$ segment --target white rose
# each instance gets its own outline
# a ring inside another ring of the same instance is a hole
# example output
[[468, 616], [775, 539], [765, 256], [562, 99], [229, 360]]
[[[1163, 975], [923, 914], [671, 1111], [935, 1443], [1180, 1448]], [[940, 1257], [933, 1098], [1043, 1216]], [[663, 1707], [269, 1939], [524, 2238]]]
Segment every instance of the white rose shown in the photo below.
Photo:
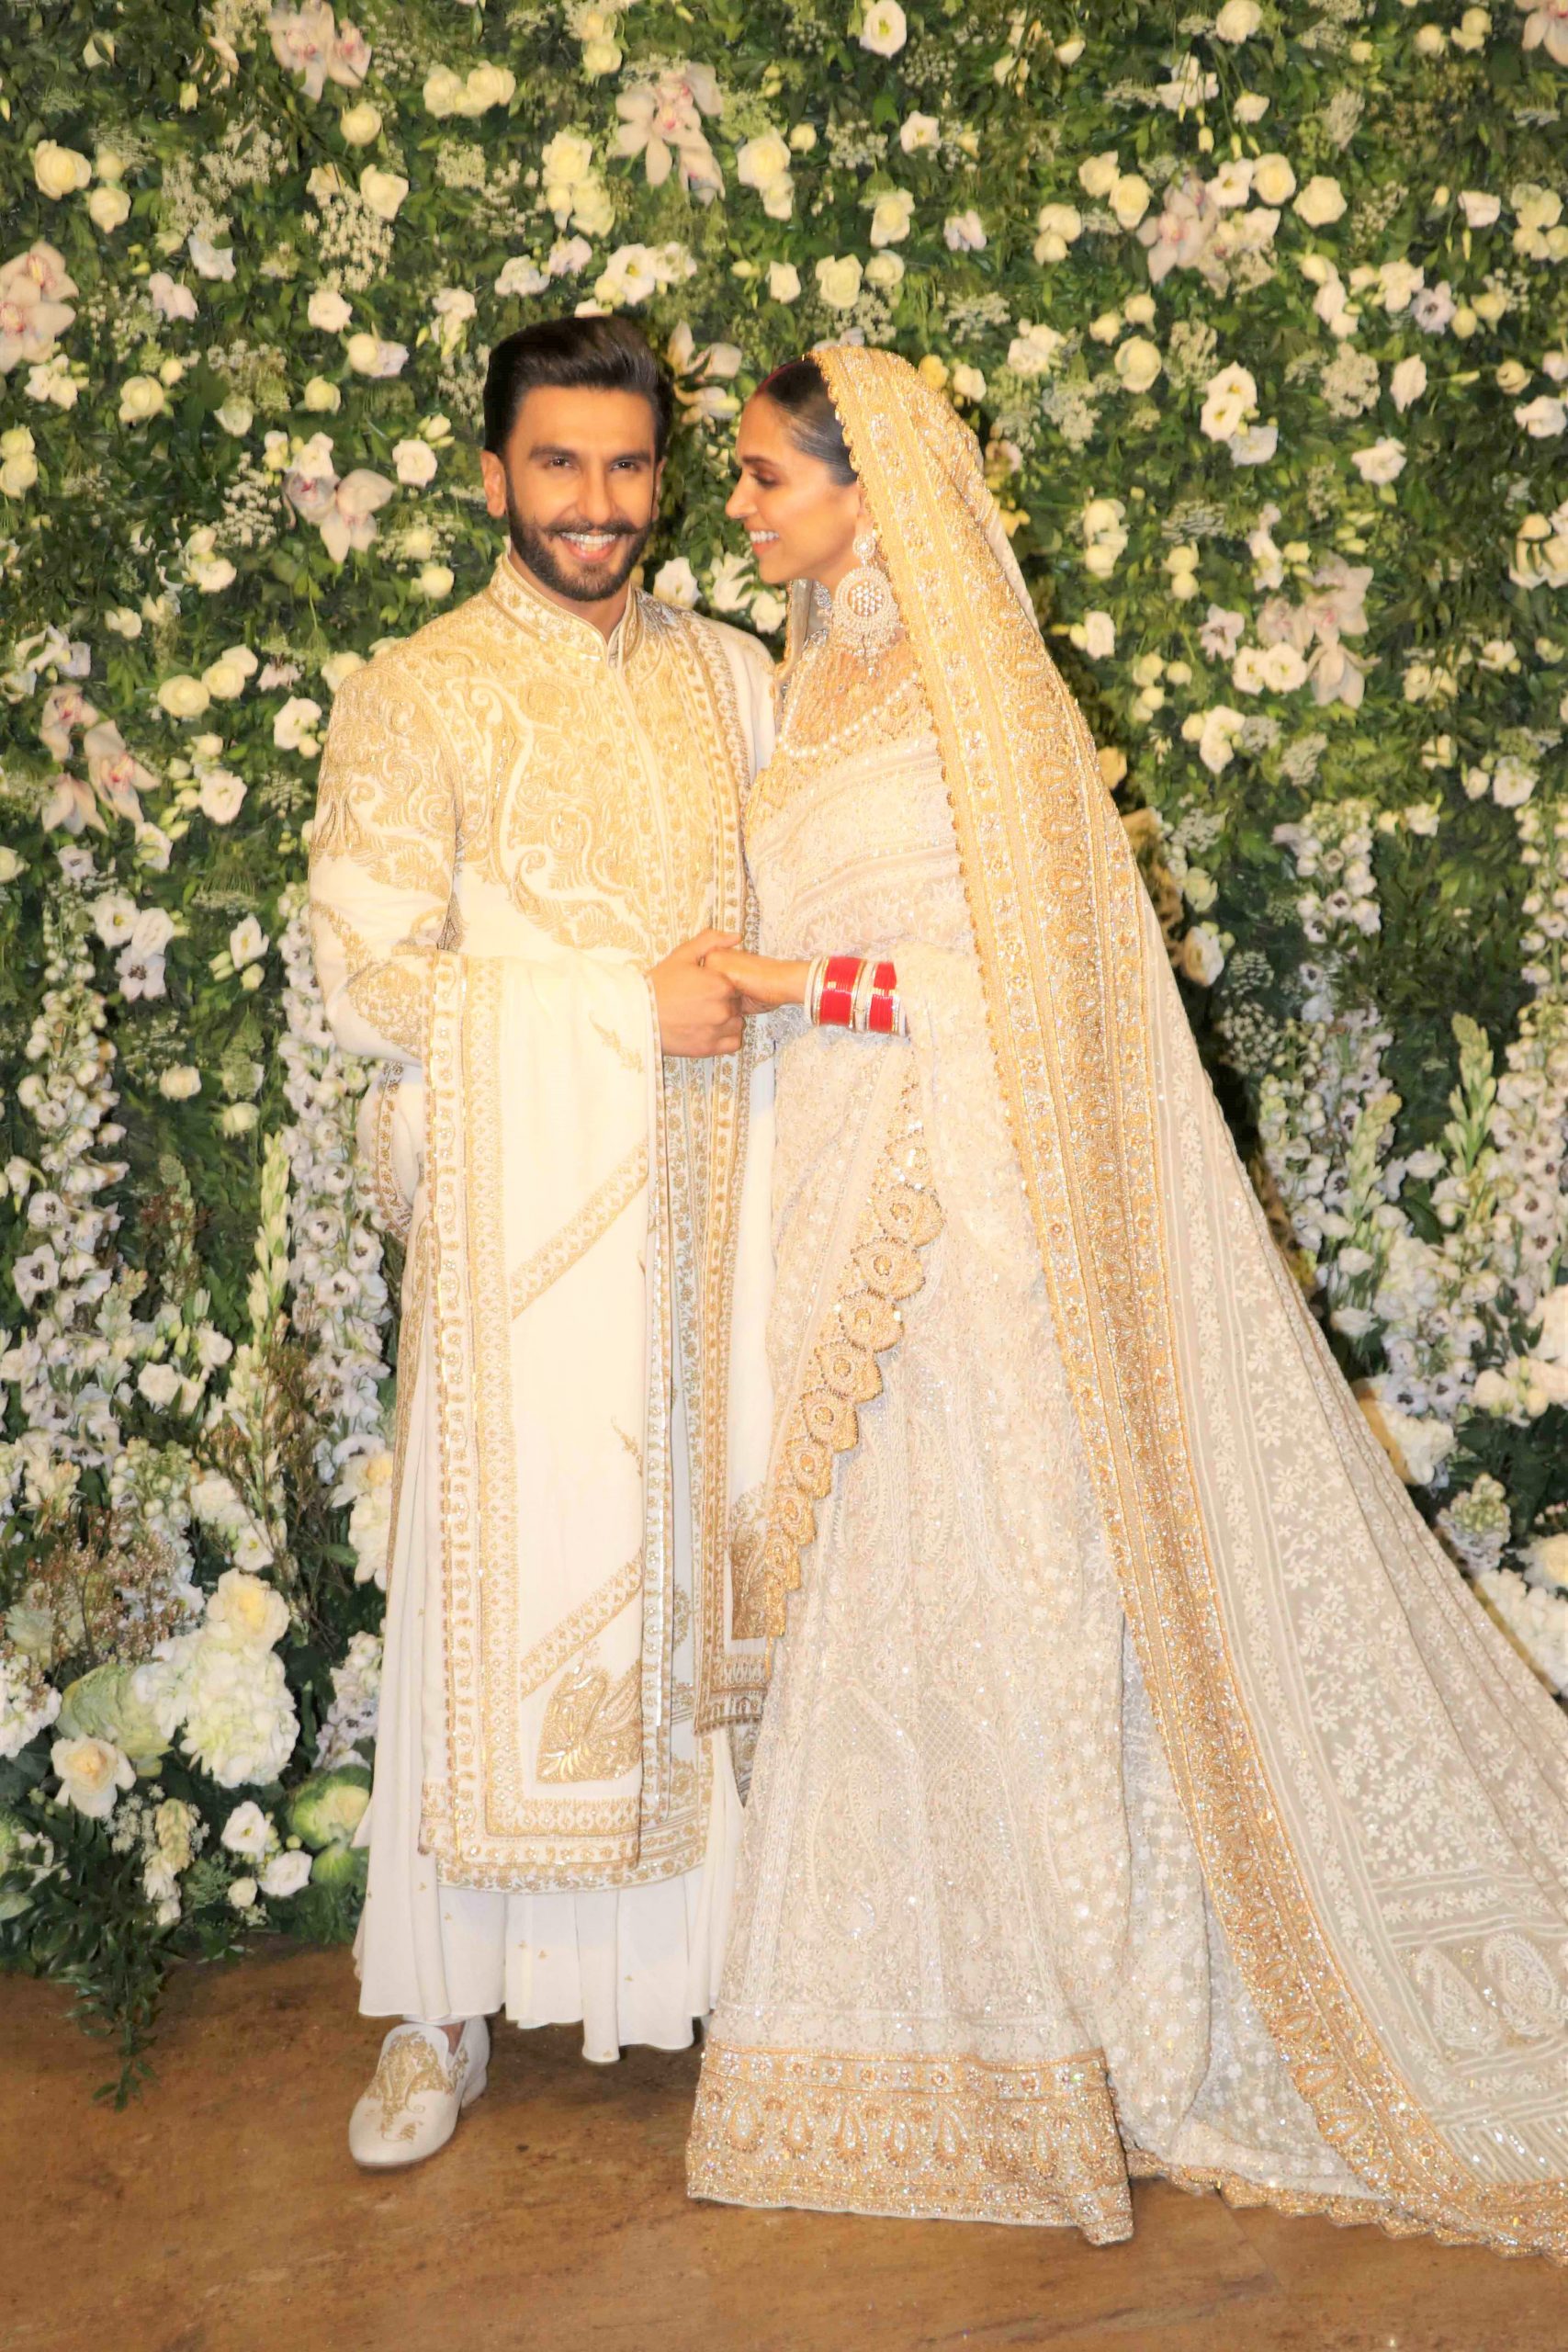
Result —
[[344, 348], [349, 366], [355, 372], [378, 379], [389, 379], [400, 375], [408, 358], [408, 345], [382, 338], [363, 331], [348, 337]]
[[163, 681], [157, 689], [157, 700], [169, 717], [186, 721], [201, 715], [209, 708], [211, 697], [209, 690], [201, 681], [182, 673]]
[[286, 1633], [289, 1620], [287, 1603], [274, 1587], [237, 1567], [224, 1571], [206, 1605], [207, 1623], [225, 1637], [240, 1643], [270, 1649]]
[[906, 274], [906, 265], [900, 254], [884, 251], [874, 255], [865, 271], [865, 283], [881, 291], [890, 291], [901, 283]]
[[1418, 355], [1403, 358], [1393, 370], [1389, 386], [1390, 395], [1398, 410], [1403, 413], [1426, 391], [1428, 379], [1426, 362]]
[[878, 196], [874, 206], [868, 240], [874, 247], [881, 247], [902, 241], [908, 234], [914, 209], [914, 197], [906, 191], [894, 189]]
[[264, 1868], [260, 1882], [260, 1892], [270, 1900], [286, 1899], [299, 1893], [310, 1878], [311, 1858], [308, 1851], [296, 1849], [278, 1854]]
[[1264, 650], [1261, 665], [1264, 684], [1271, 692], [1291, 692], [1296, 690], [1305, 682], [1308, 673], [1306, 664], [1301, 653], [1290, 642], [1280, 641]]
[[1229, 440], [1245, 422], [1247, 414], [1257, 407], [1257, 383], [1249, 370], [1234, 364], [1219, 371], [1208, 383], [1200, 419], [1201, 430], [1208, 437], [1220, 441]]
[[395, 220], [411, 185], [405, 177], [369, 164], [360, 173], [358, 185], [360, 196], [369, 209], [384, 221], [389, 222]]
[[373, 142], [379, 134], [382, 125], [382, 118], [378, 108], [368, 102], [361, 102], [346, 110], [340, 119], [339, 128], [346, 143], [352, 147], [361, 147]]
[[455, 573], [449, 566], [439, 562], [431, 562], [423, 565], [417, 576], [417, 583], [420, 593], [430, 601], [441, 601], [450, 594], [455, 582]]
[[1020, 322], [1021, 333], [1011, 340], [1008, 354], [1008, 366], [1020, 375], [1032, 379], [1046, 374], [1054, 365], [1064, 340], [1061, 334], [1044, 324], [1033, 324], [1025, 320]]
[[1144, 392], [1156, 381], [1162, 370], [1161, 356], [1156, 345], [1145, 337], [1133, 336], [1120, 345], [1113, 356], [1113, 365], [1118, 377], [1128, 390], [1136, 393]]
[[0, 843], [0, 886], [17, 879], [25, 869], [25, 863], [15, 850]]
[[125, 191], [117, 186], [102, 186], [93, 189], [87, 200], [86, 209], [95, 225], [103, 232], [111, 233], [123, 225], [131, 209], [130, 198]]
[[308, 380], [301, 397], [301, 404], [308, 413], [318, 414], [333, 413], [341, 407], [342, 394], [340, 388], [327, 379], [318, 375]]
[[890, 59], [902, 49], [907, 40], [907, 18], [898, 0], [872, 0], [863, 18], [859, 38], [862, 46], [876, 55]]
[[230, 1851], [253, 1859], [260, 1859], [265, 1852], [271, 1838], [271, 1826], [266, 1815], [255, 1802], [248, 1800], [232, 1809], [220, 1831], [220, 1842]]
[[966, 363], [958, 363], [953, 370], [953, 390], [956, 399], [974, 403], [981, 402], [986, 396], [987, 379], [981, 370]]
[[1257, 0], [1225, 0], [1215, 19], [1214, 31], [1218, 38], [1233, 45], [1240, 45], [1258, 31], [1261, 23], [1261, 11]]
[[392, 453], [397, 481], [405, 486], [423, 487], [434, 480], [439, 468], [435, 451], [423, 439], [411, 438], [399, 441], [394, 447]]
[[1293, 209], [1308, 226], [1318, 227], [1327, 225], [1340, 219], [1347, 209], [1347, 200], [1337, 180], [1330, 175], [1314, 175], [1297, 196]]
[[823, 300], [831, 309], [845, 310], [852, 308], [862, 291], [863, 271], [858, 256], [823, 256], [816, 265], [816, 279]]
[[231, 1905], [240, 1911], [247, 1911], [255, 1905], [258, 1894], [258, 1885], [254, 1877], [246, 1875], [233, 1881], [228, 1891], [228, 1900]]
[[1296, 175], [1288, 159], [1280, 153], [1270, 153], [1258, 158], [1253, 166], [1252, 186], [1255, 196], [1264, 204], [1270, 207], [1281, 207], [1295, 191], [1297, 185]]
[[179, 1393], [182, 1384], [180, 1375], [170, 1364], [149, 1363], [141, 1366], [137, 1382], [138, 1390], [144, 1399], [157, 1409], [165, 1409]]
[[1102, 152], [1085, 160], [1078, 167], [1078, 180], [1086, 193], [1097, 199], [1107, 198], [1122, 174], [1117, 151], [1111, 150]]
[[136, 1775], [129, 1758], [113, 1743], [94, 1737], [58, 1739], [51, 1745], [51, 1765], [62, 1782], [61, 1792], [75, 1809], [92, 1819], [107, 1819], [113, 1810], [118, 1794], [133, 1786]]
[[1096, 608], [1086, 613], [1083, 623], [1084, 650], [1092, 660], [1107, 659], [1114, 654], [1116, 639], [1114, 620], [1107, 611]]
[[329, 691], [335, 695], [347, 677], [365, 666], [365, 658], [357, 652], [346, 650], [330, 656], [321, 666], [321, 675]]
[[118, 417], [121, 424], [135, 424], [145, 423], [164, 411], [167, 403], [164, 387], [154, 376], [138, 374], [128, 378], [121, 387]]
[[1541, 394], [1532, 401], [1515, 407], [1515, 419], [1531, 437], [1542, 439], [1558, 435], [1568, 426], [1568, 405], [1561, 399]]
[[165, 1099], [177, 1102], [193, 1099], [201, 1090], [200, 1071], [191, 1065], [178, 1065], [164, 1070], [159, 1079], [159, 1090]]
[[902, 152], [908, 154], [936, 148], [940, 142], [940, 123], [939, 119], [916, 112], [908, 117], [900, 130], [899, 141]]
[[307, 316], [310, 325], [325, 332], [340, 333], [346, 327], [353, 314], [353, 306], [338, 289], [321, 286], [311, 293], [307, 309]]
[[797, 268], [792, 264], [774, 261], [770, 266], [768, 275], [768, 289], [771, 299], [785, 304], [792, 303], [798, 299], [801, 289], [801, 281]]
[[764, 589], [752, 598], [749, 616], [754, 628], [764, 635], [775, 634], [784, 625], [787, 617], [787, 606], [784, 598], [772, 591]]
[[1119, 175], [1109, 192], [1111, 209], [1121, 226], [1129, 230], [1136, 226], [1147, 211], [1152, 194], [1149, 185], [1140, 175]]
[[87, 156], [77, 151], [47, 140], [39, 141], [33, 151], [32, 158], [35, 182], [41, 193], [51, 200], [58, 200], [86, 187], [93, 176]]

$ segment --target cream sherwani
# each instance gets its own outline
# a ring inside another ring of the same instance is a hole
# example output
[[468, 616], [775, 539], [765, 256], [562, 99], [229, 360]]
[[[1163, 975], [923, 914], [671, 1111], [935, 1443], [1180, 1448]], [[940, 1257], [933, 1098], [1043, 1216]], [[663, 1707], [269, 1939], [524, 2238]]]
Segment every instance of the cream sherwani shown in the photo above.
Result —
[[760, 1337], [767, 1270], [767, 1207], [746, 1167], [766, 1182], [767, 1073], [748, 1053], [704, 1062], [662, 1057], [648, 969], [705, 925], [745, 931], [749, 913], [738, 821], [746, 785], [770, 746], [769, 662], [750, 639], [635, 594], [611, 637], [541, 595], [505, 556], [486, 590], [352, 675], [334, 701], [310, 854], [316, 955], [330, 1023], [344, 1048], [379, 1061], [360, 1142], [382, 1219], [405, 1243], [382, 1714], [368, 1821], [369, 1889], [357, 1950], [365, 2011], [442, 2018], [504, 2009], [521, 2024], [583, 2020], [588, 2055], [611, 2058], [626, 2040], [681, 2047], [709, 2004], [722, 1948], [739, 1809], [721, 1707], [697, 1705], [723, 1599], [733, 1498], [754, 1478], [768, 1417]]

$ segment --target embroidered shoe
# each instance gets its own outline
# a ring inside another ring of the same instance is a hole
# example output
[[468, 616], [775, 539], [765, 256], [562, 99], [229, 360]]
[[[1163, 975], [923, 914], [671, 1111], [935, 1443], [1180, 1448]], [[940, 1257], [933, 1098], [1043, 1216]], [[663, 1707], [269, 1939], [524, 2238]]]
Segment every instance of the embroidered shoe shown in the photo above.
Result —
[[414, 2021], [404, 2022], [388, 2032], [374, 2077], [354, 2108], [349, 2125], [349, 2148], [354, 2160], [364, 2168], [389, 2169], [417, 2164], [438, 2152], [453, 2135], [459, 2115], [486, 2087], [490, 2039], [484, 2018], [467, 2019], [456, 2052], [451, 2049], [444, 2029]]

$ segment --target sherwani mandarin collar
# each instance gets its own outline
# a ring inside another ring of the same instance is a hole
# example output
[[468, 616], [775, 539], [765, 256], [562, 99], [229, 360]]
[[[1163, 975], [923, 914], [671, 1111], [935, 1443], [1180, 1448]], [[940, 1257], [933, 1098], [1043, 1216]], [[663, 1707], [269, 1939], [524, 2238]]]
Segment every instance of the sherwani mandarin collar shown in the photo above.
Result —
[[613, 668], [624, 669], [638, 650], [646, 634], [642, 592], [633, 587], [623, 614], [607, 637], [593, 622], [561, 606], [542, 591], [505, 549], [497, 560], [487, 593], [507, 616], [540, 648], [547, 648], [552, 657], [586, 662], [606, 662]]

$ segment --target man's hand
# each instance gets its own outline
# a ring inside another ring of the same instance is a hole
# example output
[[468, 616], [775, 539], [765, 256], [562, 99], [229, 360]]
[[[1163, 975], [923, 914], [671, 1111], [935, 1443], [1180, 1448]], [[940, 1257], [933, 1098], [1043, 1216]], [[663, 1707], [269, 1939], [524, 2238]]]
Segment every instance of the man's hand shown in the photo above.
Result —
[[702, 959], [712, 952], [738, 947], [740, 935], [707, 930], [672, 950], [649, 975], [658, 1009], [661, 1050], [667, 1055], [686, 1057], [709, 1057], [739, 1049], [744, 1028], [739, 994], [730, 978], [705, 966]]

